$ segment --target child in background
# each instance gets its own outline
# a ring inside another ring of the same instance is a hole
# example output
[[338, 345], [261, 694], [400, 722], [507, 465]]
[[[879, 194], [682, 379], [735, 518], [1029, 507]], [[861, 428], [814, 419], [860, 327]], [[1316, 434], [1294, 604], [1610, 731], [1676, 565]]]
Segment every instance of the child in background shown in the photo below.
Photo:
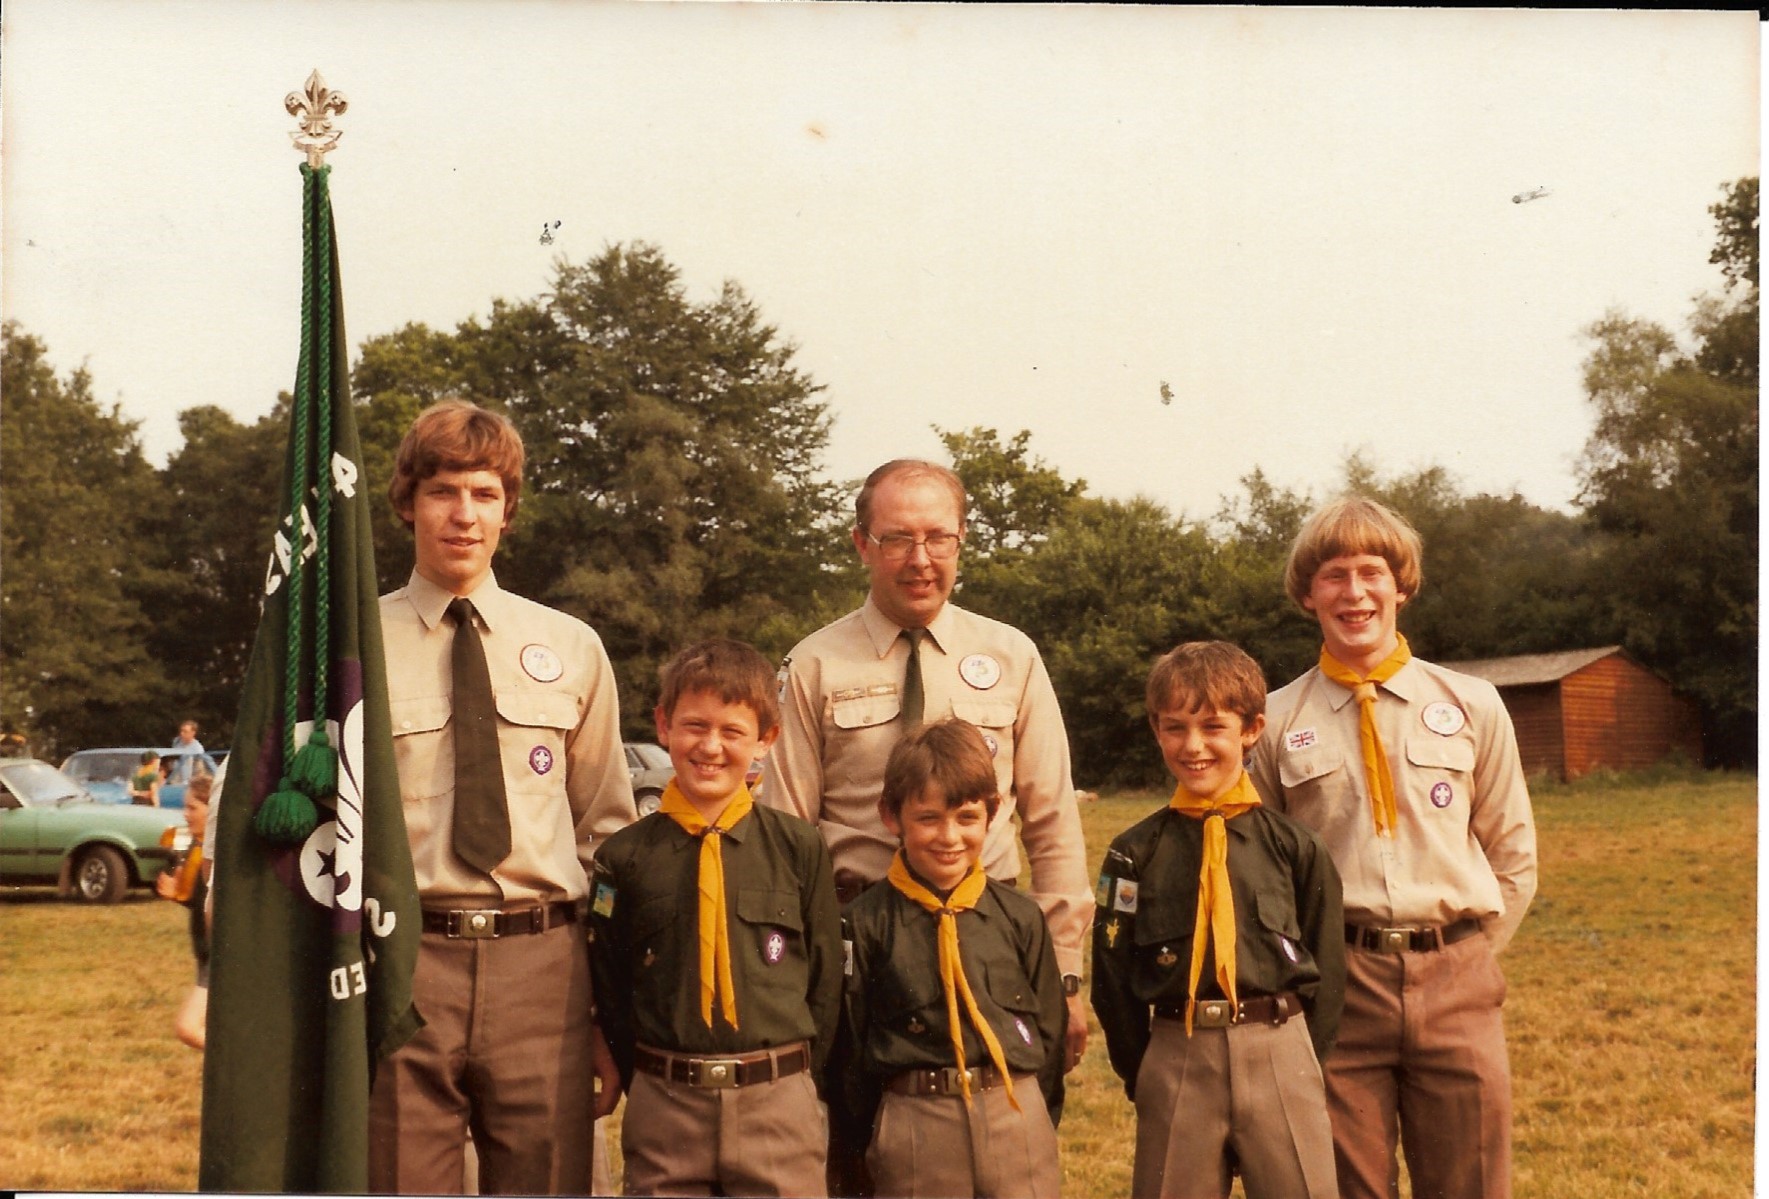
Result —
[[129, 779], [129, 793], [133, 805], [158, 807], [161, 776], [158, 764], [160, 755], [150, 750], [142, 752], [139, 768]]
[[872, 885], [849, 906], [844, 922], [849, 948], [845, 990], [844, 1059], [855, 1066], [843, 1081], [842, 1117], [857, 1143], [871, 1138], [865, 1161], [879, 1196], [992, 1196], [1041, 1199], [1059, 1194], [1060, 1174], [1055, 1125], [1061, 1112], [1067, 1008], [1044, 914], [1029, 897], [984, 875], [980, 862], [985, 834], [1000, 801], [991, 753], [976, 727], [950, 718], [910, 733], [891, 751], [878, 807], [885, 827], [901, 845], [884, 880]]
[[613, 834], [595, 854], [590, 923], [592, 977], [602, 1027], [628, 1096], [622, 1133], [626, 1194], [818, 1195], [825, 1193], [827, 1123], [817, 1084], [835, 1030], [841, 989], [840, 925], [829, 854], [817, 828], [791, 815], [753, 803], [744, 775], [777, 737], [779, 715], [773, 666], [741, 641], [713, 640], [683, 650], [664, 668], [655, 725], [675, 769], [658, 811]]
[[206, 1041], [206, 1012], [208, 993], [210, 947], [206, 903], [211, 863], [205, 858], [204, 847], [213, 781], [211, 775], [199, 773], [193, 777], [186, 790], [184, 811], [192, 842], [176, 869], [163, 872], [156, 881], [156, 892], [160, 897], [185, 905], [189, 911], [189, 934], [196, 963], [196, 980], [183, 1002], [175, 1019], [175, 1030], [180, 1041], [196, 1049], [203, 1049]]
[[1255, 661], [1224, 641], [1182, 644], [1156, 663], [1145, 690], [1151, 728], [1177, 786], [1169, 805], [1116, 837], [1104, 858], [1094, 930], [1092, 998], [1112, 1062], [1138, 1112], [1132, 1195], [1226, 1199], [1237, 1166], [1249, 1199], [1337, 1199], [1333, 1146], [1320, 1064], [1334, 1037], [1343, 1000], [1344, 950], [1340, 879], [1323, 845], [1308, 829], [1261, 805], [1243, 763], [1264, 728], [1265, 681]]

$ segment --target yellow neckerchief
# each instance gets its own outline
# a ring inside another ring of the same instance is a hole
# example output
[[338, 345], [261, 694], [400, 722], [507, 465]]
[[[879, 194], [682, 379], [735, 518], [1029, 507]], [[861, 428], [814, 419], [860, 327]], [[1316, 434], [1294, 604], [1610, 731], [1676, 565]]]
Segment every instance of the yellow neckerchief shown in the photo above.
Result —
[[710, 824], [683, 794], [672, 777], [663, 794], [659, 810], [675, 822], [690, 836], [700, 838], [698, 866], [698, 929], [701, 1014], [708, 1028], [713, 1028], [712, 1006], [715, 990], [719, 995], [723, 1017], [733, 1030], [738, 1027], [721, 847], [722, 835], [752, 810], [753, 800], [746, 786], [741, 784], [717, 819]]
[[174, 877], [174, 894], [170, 897], [174, 902], [184, 903], [189, 901], [194, 891], [202, 861], [202, 844], [199, 840], [192, 845]]
[[1375, 721], [1376, 685], [1387, 681], [1411, 660], [1410, 648], [1404, 636], [1397, 634], [1396, 648], [1366, 676], [1361, 676], [1334, 658], [1323, 645], [1318, 667], [1325, 677], [1352, 690], [1359, 707], [1359, 725], [1360, 745], [1371, 801], [1376, 832], [1379, 837], [1393, 838], [1397, 832], [1398, 816], [1390, 765]]
[[1227, 861], [1226, 822], [1260, 805], [1261, 801], [1244, 768], [1234, 784], [1216, 799], [1198, 799], [1180, 785], [1168, 805], [1177, 812], [1203, 822], [1203, 850], [1191, 960], [1186, 1020], [1187, 1037], [1192, 1034], [1192, 1024], [1208, 936], [1215, 943], [1215, 979], [1231, 1004], [1236, 1003], [1236, 922]]
[[970, 1019], [1005, 1085], [1010, 1102], [1016, 1110], [1022, 1110], [1013, 1092], [1012, 1082], [998, 1038], [981, 1014], [961, 966], [956, 914], [972, 908], [986, 889], [987, 877], [977, 862], [944, 902], [910, 874], [900, 848], [893, 858], [887, 874], [888, 882], [906, 897], [936, 916], [938, 923], [938, 960], [963, 1098], [970, 1105], [969, 1071], [966, 1064], [957, 1002], [961, 995]]

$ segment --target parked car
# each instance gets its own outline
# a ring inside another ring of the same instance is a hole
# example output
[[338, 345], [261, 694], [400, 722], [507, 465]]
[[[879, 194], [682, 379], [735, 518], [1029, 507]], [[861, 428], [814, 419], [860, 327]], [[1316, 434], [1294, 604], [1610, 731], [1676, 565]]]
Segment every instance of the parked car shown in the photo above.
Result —
[[[191, 768], [214, 774], [227, 754], [226, 750], [198, 752], [176, 748], [132, 747], [113, 747], [76, 751], [61, 763], [61, 770], [85, 788], [98, 803], [130, 804], [129, 780], [140, 768], [142, 755], [150, 750], [160, 755], [163, 765], [166, 759], [197, 758]], [[185, 782], [161, 784], [159, 805], [163, 808], [183, 808]]]
[[661, 746], [648, 743], [624, 742], [624, 749], [639, 816], [644, 816], [656, 811], [660, 805], [663, 791], [675, 773], [668, 754]]
[[0, 884], [53, 883], [64, 893], [89, 902], [116, 903], [132, 885], [150, 885], [173, 859], [184, 819], [181, 810], [97, 802], [77, 781], [48, 763], [33, 759], [0, 759]]

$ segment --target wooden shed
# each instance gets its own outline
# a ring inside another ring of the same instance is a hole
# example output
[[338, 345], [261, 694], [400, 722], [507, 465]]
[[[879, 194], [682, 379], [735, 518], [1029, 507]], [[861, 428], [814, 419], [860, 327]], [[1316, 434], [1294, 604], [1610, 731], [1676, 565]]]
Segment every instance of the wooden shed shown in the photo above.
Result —
[[1446, 663], [1447, 668], [1486, 679], [1496, 685], [1515, 725], [1525, 773], [1548, 774], [1563, 780], [1577, 778], [1597, 768], [1638, 769], [1651, 766], [1678, 749], [1698, 764], [1702, 754], [1700, 718], [1696, 704], [1615, 645], [1591, 649]]

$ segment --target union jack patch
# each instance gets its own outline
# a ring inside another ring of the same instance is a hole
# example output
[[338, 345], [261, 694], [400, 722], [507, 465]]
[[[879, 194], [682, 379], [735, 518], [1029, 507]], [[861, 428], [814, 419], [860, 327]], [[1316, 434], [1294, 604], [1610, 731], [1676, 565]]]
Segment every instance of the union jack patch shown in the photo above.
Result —
[[1317, 735], [1315, 729], [1310, 728], [1289, 732], [1285, 738], [1285, 750], [1294, 751], [1301, 750], [1313, 747], [1317, 742]]

